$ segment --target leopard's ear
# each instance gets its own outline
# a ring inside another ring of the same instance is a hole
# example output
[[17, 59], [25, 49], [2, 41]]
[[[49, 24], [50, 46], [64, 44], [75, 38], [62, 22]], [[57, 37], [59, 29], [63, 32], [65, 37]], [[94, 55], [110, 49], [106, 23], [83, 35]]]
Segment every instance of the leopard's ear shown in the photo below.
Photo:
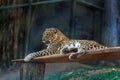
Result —
[[46, 28], [45, 31], [49, 30], [49, 28]]
[[59, 30], [57, 29], [58, 28], [54, 28], [56, 34]]

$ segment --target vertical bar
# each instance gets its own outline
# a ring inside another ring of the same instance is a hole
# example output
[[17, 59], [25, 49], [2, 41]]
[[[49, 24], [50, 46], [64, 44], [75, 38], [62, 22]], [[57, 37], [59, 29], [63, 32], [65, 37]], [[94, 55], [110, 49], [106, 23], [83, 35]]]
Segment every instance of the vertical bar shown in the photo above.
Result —
[[118, 44], [118, 35], [119, 37], [118, 32], [117, 22], [118, 12], [118, 0], [105, 0], [105, 18], [104, 22], [105, 22], [102, 32], [102, 39], [104, 44], [108, 46], [117, 46]]
[[69, 36], [70, 38], [73, 37], [74, 29], [75, 23], [75, 19], [76, 7], [76, 0], [72, 0], [71, 3], [71, 10], [70, 14], [71, 12], [70, 16], [69, 29]]
[[26, 56], [29, 52], [28, 49], [29, 51], [30, 38], [31, 26], [32, 28], [31, 23], [31, 17], [32, 7], [31, 3], [32, 5], [32, 0], [29, 0], [29, 6], [28, 10], [27, 23], [27, 34], [26, 39], [25, 50], [25, 54]]

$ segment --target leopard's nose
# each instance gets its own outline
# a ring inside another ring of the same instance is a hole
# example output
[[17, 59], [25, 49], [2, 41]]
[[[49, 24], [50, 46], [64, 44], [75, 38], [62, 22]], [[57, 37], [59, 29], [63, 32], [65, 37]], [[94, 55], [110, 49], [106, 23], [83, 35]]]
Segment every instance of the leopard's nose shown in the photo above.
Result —
[[49, 39], [47, 42], [45, 39], [42, 39], [42, 42], [46, 44], [49, 44], [50, 43]]

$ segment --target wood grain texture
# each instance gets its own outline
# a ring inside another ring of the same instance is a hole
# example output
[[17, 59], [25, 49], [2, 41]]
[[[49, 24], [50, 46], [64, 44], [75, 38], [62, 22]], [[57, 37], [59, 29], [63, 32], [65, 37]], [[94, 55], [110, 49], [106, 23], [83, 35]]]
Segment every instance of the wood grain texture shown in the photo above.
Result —
[[20, 74], [20, 80], [44, 80], [45, 64], [44, 63], [34, 62], [32, 63], [24, 63], [21, 65]]
[[[83, 55], [76, 59], [72, 60], [71, 60], [68, 58], [69, 54], [63, 55], [65, 54], [61, 55], [63, 54], [57, 54], [49, 56], [39, 57], [35, 58], [29, 62], [39, 62], [50, 63], [54, 63], [69, 62], [90, 62], [94, 61], [107, 60], [119, 60], [120, 58], [120, 47], [110, 47], [112, 48], [103, 49], [92, 51], [87, 51], [85, 55]], [[22, 59], [18, 59], [14, 60], [11, 61], [15, 62], [24, 62], [24, 60]]]

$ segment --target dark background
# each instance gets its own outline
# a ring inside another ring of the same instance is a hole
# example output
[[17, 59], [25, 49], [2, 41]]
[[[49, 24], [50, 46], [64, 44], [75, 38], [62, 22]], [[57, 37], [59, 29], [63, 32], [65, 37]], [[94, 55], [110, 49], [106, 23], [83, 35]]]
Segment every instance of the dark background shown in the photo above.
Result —
[[[8, 0], [0, 0], [0, 80], [19, 80], [19, 69], [24, 65], [13, 63], [12, 64], [11, 60], [19, 58], [24, 58], [24, 56], [32, 52], [41, 50], [46, 47], [42, 42], [41, 38], [43, 32], [46, 28], [55, 27], [61, 30], [64, 34], [70, 38], [79, 39], [95, 40], [103, 45], [110, 47], [113, 46], [119, 46], [120, 44], [120, 11], [119, 9], [120, 5], [120, 1], [118, 0], [68, 0], [70, 1], [62, 0], [42, 0], [44, 1], [38, 0]], [[107, 62], [103, 61], [99, 61], [101, 62], [96, 62], [88, 63], [83, 67], [83, 64], [79, 63], [75, 63], [49, 64], [46, 65], [46, 70], [45, 77], [53, 73], [65, 71], [68, 71], [79, 68], [83, 68], [87, 67], [91, 66], [114, 65], [119, 64], [119, 61], [109, 61]], [[31, 3], [38, 3], [40, 2], [45, 2], [38, 5], [34, 5]], [[53, 69], [58, 68], [59, 67], [57, 66], [63, 66], [56, 70]]]

